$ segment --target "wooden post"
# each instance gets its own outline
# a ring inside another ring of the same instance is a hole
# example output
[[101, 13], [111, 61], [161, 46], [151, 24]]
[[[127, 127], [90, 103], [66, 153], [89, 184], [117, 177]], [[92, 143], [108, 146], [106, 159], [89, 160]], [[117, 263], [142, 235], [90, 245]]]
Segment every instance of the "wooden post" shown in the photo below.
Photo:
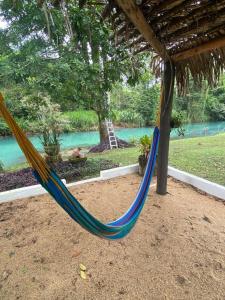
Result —
[[162, 90], [163, 95], [162, 96], [161, 106], [160, 125], [160, 137], [158, 155], [157, 178], [157, 193], [163, 195], [167, 194], [167, 184], [168, 162], [169, 148], [170, 132], [171, 128], [170, 127], [170, 122], [172, 110], [172, 104], [174, 87], [175, 69], [173, 62], [166, 61], [164, 65], [163, 85]]

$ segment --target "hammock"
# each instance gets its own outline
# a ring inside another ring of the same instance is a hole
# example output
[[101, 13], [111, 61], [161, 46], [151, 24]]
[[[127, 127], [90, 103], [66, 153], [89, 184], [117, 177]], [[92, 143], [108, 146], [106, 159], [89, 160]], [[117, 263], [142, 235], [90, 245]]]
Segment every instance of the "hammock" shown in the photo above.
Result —
[[120, 218], [112, 222], [105, 224], [101, 222], [89, 213], [69, 191], [57, 175], [46, 163], [42, 157], [37, 151], [19, 127], [4, 105], [2, 96], [0, 93], [0, 112], [13, 133], [19, 145], [33, 169], [33, 173], [38, 181], [49, 193], [56, 201], [70, 216], [74, 220], [90, 233], [100, 237], [113, 240], [121, 238], [127, 235], [134, 226], [140, 214], [146, 199], [153, 174], [155, 164], [159, 138], [159, 131], [158, 127], [155, 127], [153, 135], [153, 141], [144, 176], [137, 194], [136, 197], [128, 211]]

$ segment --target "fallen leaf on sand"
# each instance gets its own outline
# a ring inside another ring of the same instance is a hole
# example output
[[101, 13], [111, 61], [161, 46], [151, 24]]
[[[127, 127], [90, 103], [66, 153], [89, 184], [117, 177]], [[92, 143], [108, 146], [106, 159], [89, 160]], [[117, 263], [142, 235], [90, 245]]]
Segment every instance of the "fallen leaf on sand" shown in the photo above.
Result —
[[82, 271], [86, 271], [86, 266], [85, 266], [82, 264], [78, 265], [80, 266], [80, 270]]
[[86, 272], [81, 270], [80, 273], [80, 275], [82, 279], [86, 279], [87, 278], [86, 273]]

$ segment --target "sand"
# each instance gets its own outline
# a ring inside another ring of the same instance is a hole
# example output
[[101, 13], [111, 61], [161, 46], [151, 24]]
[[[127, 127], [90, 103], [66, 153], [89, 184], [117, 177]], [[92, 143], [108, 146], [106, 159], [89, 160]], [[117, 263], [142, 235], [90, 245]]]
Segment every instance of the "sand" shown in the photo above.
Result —
[[[190, 187], [169, 179], [168, 194], [164, 197], [156, 194], [153, 188], [142, 214], [135, 228], [127, 238], [114, 242], [100, 239], [87, 233], [68, 217], [66, 213], [48, 196], [34, 197], [0, 205], [0, 299], [58, 299], [178, 299], [225, 299], [225, 204], [199, 193]], [[72, 192], [79, 198], [85, 207], [103, 221], [109, 221], [119, 216], [127, 209], [134, 198], [141, 178], [136, 175], [131, 175], [104, 182], [97, 182], [73, 188]], [[79, 267], [80, 263], [86, 266], [87, 280], [80, 278]]]

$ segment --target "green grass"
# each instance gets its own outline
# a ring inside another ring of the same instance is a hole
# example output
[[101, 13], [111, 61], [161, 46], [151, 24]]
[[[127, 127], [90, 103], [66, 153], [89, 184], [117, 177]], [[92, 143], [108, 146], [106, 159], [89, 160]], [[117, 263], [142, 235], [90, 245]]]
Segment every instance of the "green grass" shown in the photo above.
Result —
[[[220, 184], [225, 185], [225, 134], [219, 134], [219, 135], [208, 137], [202, 137], [186, 139], [175, 140], [171, 141], [170, 145], [169, 164], [179, 169], [193, 174], [209, 180]], [[100, 154], [90, 154], [91, 157], [97, 156], [99, 158], [103, 158], [112, 160], [114, 162], [124, 166], [130, 164], [137, 163], [137, 159], [139, 152], [137, 148], [129, 148], [127, 149], [119, 149], [110, 151]]]
[[179, 169], [193, 174], [209, 180], [220, 184], [225, 185], [225, 171], [224, 173], [225, 165], [225, 134], [219, 134], [219, 135], [208, 137], [195, 138], [172, 141], [170, 147], [169, 164]]
[[115, 163], [117, 163], [121, 165], [122, 166], [124, 166], [136, 163], [139, 155], [139, 149], [134, 147], [133, 148], [117, 149], [115, 149], [98, 154], [94, 153], [95, 154], [88, 154], [88, 157], [94, 157], [99, 158], [112, 160]]

